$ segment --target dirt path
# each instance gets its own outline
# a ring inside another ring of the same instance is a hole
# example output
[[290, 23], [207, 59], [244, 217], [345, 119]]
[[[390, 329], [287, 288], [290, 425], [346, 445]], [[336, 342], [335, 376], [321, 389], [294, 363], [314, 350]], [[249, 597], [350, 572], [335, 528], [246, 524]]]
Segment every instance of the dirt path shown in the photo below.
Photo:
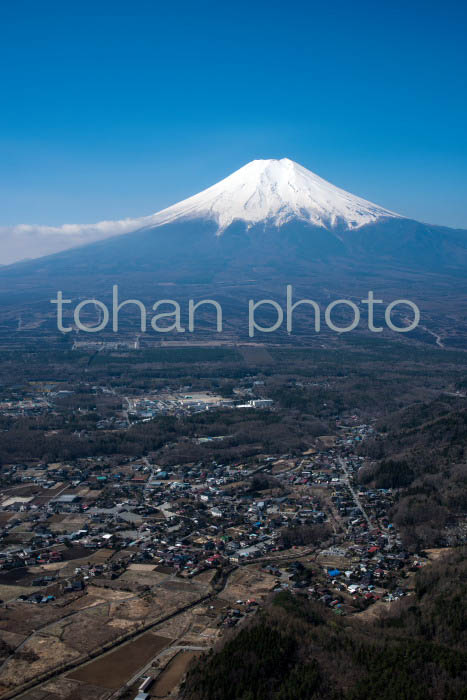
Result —
[[442, 336], [441, 336], [435, 332], [425, 326], [420, 325], [420, 327], [435, 338], [437, 346], [444, 349], [446, 347], [445, 346], [442, 341]]

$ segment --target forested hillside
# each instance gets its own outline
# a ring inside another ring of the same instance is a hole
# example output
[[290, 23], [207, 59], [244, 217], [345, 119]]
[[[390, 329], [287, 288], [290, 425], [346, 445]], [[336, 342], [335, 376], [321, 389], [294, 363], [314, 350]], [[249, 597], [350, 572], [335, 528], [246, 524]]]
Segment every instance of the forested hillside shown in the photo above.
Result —
[[429, 402], [420, 402], [383, 417], [377, 424], [378, 430], [375, 436], [363, 444], [360, 451], [370, 460], [360, 475], [361, 483], [379, 488], [399, 489], [393, 515], [394, 522], [403, 532], [406, 545], [415, 547], [452, 544], [445, 535], [447, 525], [454, 541], [462, 527], [467, 507], [467, 413], [465, 406], [465, 398], [445, 395]]

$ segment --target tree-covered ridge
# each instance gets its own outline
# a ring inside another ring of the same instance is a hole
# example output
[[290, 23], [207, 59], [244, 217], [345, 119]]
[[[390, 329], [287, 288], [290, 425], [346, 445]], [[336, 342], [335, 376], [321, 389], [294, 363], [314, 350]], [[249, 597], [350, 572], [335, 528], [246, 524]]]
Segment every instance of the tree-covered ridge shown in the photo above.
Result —
[[[378, 421], [375, 436], [361, 444], [360, 452], [369, 460], [359, 476], [361, 483], [378, 488], [398, 489], [395, 508], [391, 515], [394, 522], [402, 533], [406, 546], [416, 548], [452, 544], [455, 540], [455, 528], [463, 525], [467, 508], [467, 411], [465, 407], [465, 398], [445, 395], [432, 401], [416, 403], [403, 409], [386, 415]], [[451, 541], [446, 537], [448, 527], [453, 535]]]

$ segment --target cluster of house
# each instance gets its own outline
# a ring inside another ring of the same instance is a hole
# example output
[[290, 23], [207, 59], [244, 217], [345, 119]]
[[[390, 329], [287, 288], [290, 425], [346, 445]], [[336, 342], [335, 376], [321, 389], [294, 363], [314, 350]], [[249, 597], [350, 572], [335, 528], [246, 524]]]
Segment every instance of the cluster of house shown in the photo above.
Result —
[[111, 416], [106, 418], [100, 419], [96, 424], [96, 430], [120, 430], [128, 428], [128, 422], [125, 418], [117, 416]]
[[[368, 489], [358, 486], [356, 477], [363, 460], [352, 453], [356, 439], [372, 430], [371, 426], [357, 425], [343, 428], [338, 437], [325, 436], [300, 456], [268, 456], [236, 464], [196, 463], [159, 467], [145, 458], [98, 457], [76, 460], [70, 463], [9, 465], [4, 475], [10, 487], [3, 500], [0, 494], [0, 570], [58, 562], [78, 552], [110, 548], [128, 552], [127, 564], [154, 562], [188, 578], [207, 568], [271, 560], [291, 544], [283, 538], [284, 531], [303, 526], [326, 525], [329, 541], [321, 544], [324, 548], [320, 573], [312, 582], [295, 570], [293, 587], [328, 603], [334, 601], [341, 592], [370, 601], [383, 597], [390, 599], [399, 596], [400, 573], [414, 566], [414, 559], [405, 552], [395, 529], [387, 516], [394, 497], [389, 489]], [[331, 565], [325, 564], [330, 545], [340, 548]], [[31, 486], [30, 495], [15, 495], [15, 485]], [[109, 569], [109, 577], [119, 573]], [[258, 478], [266, 483], [254, 485]]]
[[24, 385], [10, 386], [6, 392], [0, 395], [0, 415], [14, 418], [39, 416], [50, 412], [54, 410], [56, 402], [73, 393], [73, 390], [66, 387], [60, 382], [36, 382], [32, 381]]
[[51, 410], [51, 402], [44, 397], [34, 396], [22, 398], [13, 395], [10, 398], [0, 401], [0, 415], [5, 416], [19, 418], [17, 417], [34, 416], [44, 414]]
[[[188, 386], [181, 386], [177, 389], [166, 387], [156, 392], [140, 394], [133, 398], [122, 396], [122, 407], [113, 415], [101, 415], [96, 424], [96, 430], [120, 430], [128, 428], [131, 423], [149, 421], [160, 415], [187, 415], [217, 409], [251, 408], [256, 409], [272, 407], [274, 401], [257, 395], [259, 381], [253, 385], [236, 389], [232, 398], [223, 397], [210, 391], [194, 391]], [[60, 412], [60, 401], [75, 393], [74, 389], [65, 383], [57, 382], [30, 382], [29, 384], [10, 387], [7, 394], [0, 396], [0, 415], [16, 418], [39, 415], [55, 411]], [[116, 391], [97, 385], [86, 384], [82, 386], [95, 395], [111, 394], [116, 395]], [[89, 412], [77, 406], [75, 410], [79, 413]]]
[[188, 386], [176, 392], [167, 389], [153, 394], [124, 399], [124, 409], [128, 404], [128, 415], [132, 422], [151, 420], [159, 415], [183, 415], [202, 412], [215, 409], [252, 408], [256, 409], [272, 407], [273, 403], [271, 399], [255, 397], [242, 402], [237, 398], [226, 398], [208, 391], [187, 393]]
[[146, 460], [129, 459], [118, 465], [97, 458], [93, 460], [78, 460], [72, 464], [26, 465], [11, 465], [7, 471], [9, 484], [30, 484], [35, 495], [7, 497], [0, 502], [4, 515], [0, 526], [1, 569], [57, 562], [72, 547], [91, 549], [114, 546], [132, 551], [132, 561], [156, 560], [191, 577], [201, 569], [224, 562], [235, 563], [255, 559], [281, 549], [280, 536], [281, 529], [298, 518], [322, 522], [326, 517], [318, 502], [295, 494], [277, 495], [273, 492], [260, 496], [251, 489], [251, 476], [270, 466], [270, 462], [251, 465], [194, 464], [161, 469], [149, 464]]

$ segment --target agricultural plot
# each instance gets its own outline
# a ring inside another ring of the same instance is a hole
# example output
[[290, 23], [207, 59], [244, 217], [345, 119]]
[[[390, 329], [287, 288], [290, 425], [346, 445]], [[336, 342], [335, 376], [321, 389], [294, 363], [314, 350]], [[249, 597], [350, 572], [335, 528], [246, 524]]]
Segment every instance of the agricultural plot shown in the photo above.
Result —
[[146, 633], [137, 639], [122, 646], [117, 649], [69, 674], [69, 678], [89, 684], [112, 689], [117, 689], [125, 683], [154, 656], [170, 644], [172, 640], [150, 633]]
[[9, 659], [2, 668], [1, 683], [6, 688], [11, 689], [40, 675], [50, 669], [51, 665], [58, 667], [79, 657], [80, 653], [58, 639], [50, 636], [36, 635], [23, 645], [20, 653]]
[[156, 698], [165, 698], [175, 690], [182, 680], [192, 660], [199, 657], [200, 653], [193, 651], [181, 651], [172, 659], [163, 671], [149, 692], [150, 696]]
[[17, 599], [21, 595], [29, 595], [37, 591], [37, 588], [23, 586], [17, 585], [0, 585], [0, 600], [4, 601], [4, 602]]
[[265, 598], [273, 589], [275, 585], [275, 577], [255, 566], [252, 566], [239, 569], [233, 572], [229, 579], [228, 583], [222, 594], [223, 598], [232, 603], [238, 600], [245, 601], [252, 598], [260, 600]]

